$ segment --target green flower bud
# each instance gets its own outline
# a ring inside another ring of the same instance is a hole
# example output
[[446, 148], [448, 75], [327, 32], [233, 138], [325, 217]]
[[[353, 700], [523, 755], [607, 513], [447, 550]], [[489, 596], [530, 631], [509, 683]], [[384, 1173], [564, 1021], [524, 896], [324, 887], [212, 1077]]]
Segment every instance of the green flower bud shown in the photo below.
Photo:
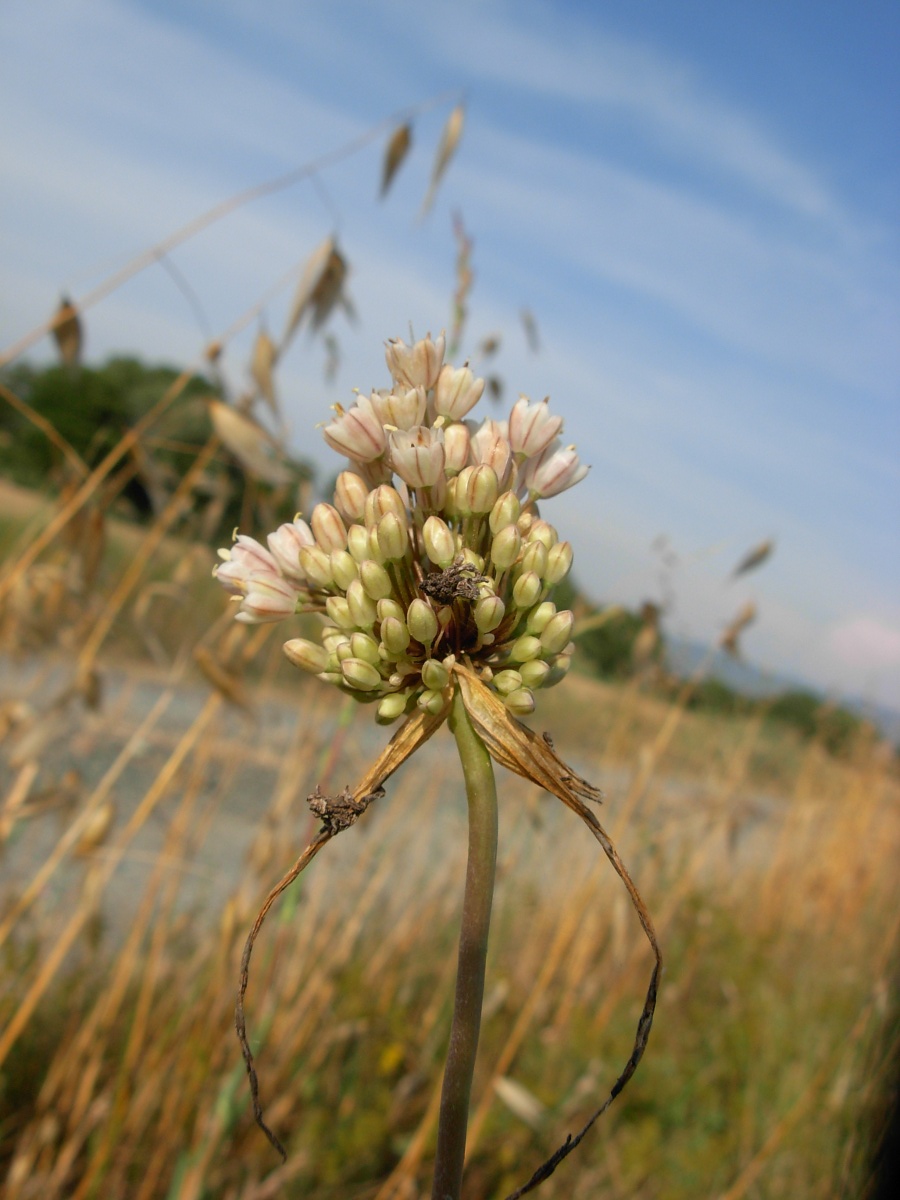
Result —
[[554, 527], [541, 519], [537, 519], [532, 524], [528, 537], [529, 541], [542, 543], [548, 551], [558, 542], [558, 533]]
[[492, 510], [489, 521], [491, 532], [497, 534], [508, 525], [517, 523], [520, 515], [521, 505], [519, 500], [514, 492], [508, 491], [499, 496]]
[[496, 473], [493, 468], [485, 464], [480, 464], [474, 467], [465, 485], [466, 491], [466, 503], [470, 512], [474, 514], [485, 514], [491, 512], [497, 500], [499, 492], [499, 482]]
[[353, 656], [350, 639], [348, 638], [338, 645], [333, 656], [338, 670], [341, 662]]
[[369, 559], [369, 531], [364, 525], [354, 524], [348, 530], [348, 548], [351, 555], [358, 564]]
[[549, 552], [546, 567], [542, 574], [547, 584], [552, 586], [564, 579], [571, 569], [573, 558], [573, 552], [570, 542], [556, 542]]
[[438, 690], [425, 690], [418, 695], [417, 704], [420, 709], [432, 715], [438, 715], [444, 708], [446, 704], [446, 699], [442, 691]]
[[463, 516], [472, 516], [472, 510], [470, 506], [468, 497], [470, 481], [475, 470], [474, 466], [467, 466], [452, 480], [448, 482], [448, 500], [452, 492], [452, 495], [455, 512]]
[[347, 603], [355, 626], [361, 629], [368, 630], [372, 628], [376, 619], [376, 610], [375, 601], [370, 598], [366, 592], [361, 580], [354, 580], [347, 589]]
[[523, 610], [532, 608], [539, 600], [542, 590], [542, 583], [539, 575], [532, 571], [527, 571], [519, 577], [513, 588], [513, 598], [516, 608]]
[[324, 550], [329, 552], [346, 548], [347, 543], [347, 532], [343, 521], [337, 509], [331, 505], [325, 503], [321, 503], [316, 505], [312, 512], [310, 520], [310, 527], [318, 545]]
[[357, 628], [357, 624], [351, 612], [347, 599], [341, 596], [331, 596], [326, 599], [325, 606], [328, 617], [341, 629], [350, 630]]
[[284, 653], [291, 663], [312, 674], [319, 674], [327, 668], [329, 653], [323, 645], [299, 637], [285, 642], [282, 648]]
[[406, 710], [408, 699], [407, 693], [397, 693], [388, 694], [378, 704], [376, 710], [376, 721], [380, 724], [390, 724], [400, 717]]
[[329, 555], [321, 547], [317, 546], [302, 546], [299, 552], [299, 562], [304, 574], [313, 585], [320, 588], [334, 588], [334, 582]]
[[474, 619], [479, 632], [483, 634], [490, 633], [499, 626], [505, 615], [505, 607], [502, 600], [496, 596], [487, 596], [476, 602], [474, 609]]
[[437, 660], [429, 659], [422, 665], [422, 682], [428, 690], [440, 691], [449, 684], [449, 671]]
[[550, 601], [545, 601], [532, 610], [527, 619], [526, 632], [536, 635], [540, 635], [549, 622], [557, 613], [556, 605]]
[[425, 521], [423, 529], [423, 539], [427, 555], [430, 561], [443, 568], [448, 567], [453, 561], [457, 552], [456, 538], [448, 526], [441, 518], [432, 515]]
[[544, 685], [551, 669], [548, 663], [539, 659], [535, 659], [521, 664], [519, 671], [523, 685], [530, 689], [537, 689]]
[[332, 575], [336, 585], [345, 592], [352, 581], [359, 577], [359, 569], [351, 554], [345, 550], [332, 551], [330, 558]]
[[524, 663], [536, 658], [540, 655], [542, 648], [540, 640], [532, 635], [524, 634], [515, 640], [510, 648], [509, 659], [514, 662]]
[[389, 597], [392, 591], [392, 583], [388, 574], [384, 567], [380, 564], [368, 559], [361, 563], [359, 569], [359, 575], [366, 593], [374, 602]]
[[521, 547], [521, 537], [518, 530], [514, 524], [510, 524], [499, 531], [493, 539], [490, 552], [490, 558], [495, 567], [502, 571], [511, 567], [518, 557]]
[[535, 703], [533, 692], [525, 687], [511, 693], [504, 698], [504, 703], [508, 710], [518, 717], [528, 716], [534, 711]]
[[505, 696], [521, 688], [523, 683], [523, 678], [518, 670], [506, 669], [493, 676], [492, 685], [497, 692]]
[[554, 686], [564, 678], [568, 672], [571, 665], [571, 655], [560, 655], [550, 664], [551, 668], [543, 686], [547, 688]]
[[434, 611], [428, 603], [422, 599], [416, 598], [410, 604], [406, 618], [406, 623], [413, 638], [423, 645], [429, 646], [438, 632], [438, 623]]
[[365, 505], [369, 490], [364, 480], [352, 471], [344, 471], [337, 477], [334, 496], [335, 505], [347, 525], [363, 520], [365, 512]]
[[375, 666], [380, 666], [382, 660], [379, 654], [379, 645], [370, 635], [360, 632], [356, 632], [351, 635], [350, 642], [351, 656], [370, 663]]
[[551, 618], [540, 635], [543, 656], [551, 656], [561, 653], [569, 643], [574, 623], [574, 614], [568, 610], [563, 610]]
[[379, 522], [377, 526], [377, 537], [379, 547], [385, 560], [390, 561], [396, 561], [403, 558], [408, 547], [408, 534], [405, 516], [402, 521], [393, 513], [387, 513]]
[[395, 600], [391, 598], [384, 598], [377, 601], [376, 608], [377, 618], [382, 622], [389, 617], [393, 617], [402, 623], [406, 621], [406, 612], [402, 606]]
[[341, 670], [343, 678], [347, 685], [355, 690], [366, 692], [374, 691], [383, 686], [384, 681], [376, 668], [371, 664], [363, 660], [351, 657], [344, 660], [341, 664]]
[[390, 615], [382, 621], [380, 633], [382, 641], [390, 654], [391, 658], [395, 659], [405, 652], [411, 640], [411, 636], [405, 622]]
[[462, 551], [460, 556], [464, 562], [473, 566], [478, 573], [483, 573], [485, 564], [483, 557], [470, 548], [466, 547]]
[[521, 565], [521, 572], [533, 572], [543, 579], [547, 567], [548, 559], [548, 551], [541, 541], [534, 541], [527, 544], [523, 551]]
[[382, 565], [386, 561], [385, 556], [381, 549], [378, 538], [378, 529], [376, 525], [368, 531], [368, 552], [366, 557]]

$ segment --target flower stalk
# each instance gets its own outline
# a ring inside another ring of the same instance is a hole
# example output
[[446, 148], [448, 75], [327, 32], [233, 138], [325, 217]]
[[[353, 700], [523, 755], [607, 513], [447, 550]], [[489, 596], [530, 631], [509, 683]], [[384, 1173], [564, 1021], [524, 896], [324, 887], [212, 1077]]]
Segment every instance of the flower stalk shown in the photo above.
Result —
[[449, 722], [461, 761], [466, 786], [469, 826], [467, 867], [459, 947], [454, 1009], [441, 1098], [432, 1200], [459, 1200], [464, 1162], [470, 1095], [480, 1030], [488, 940], [496, 869], [498, 822], [496, 787], [490, 754], [474, 729], [466, 711], [460, 688], [455, 691]]

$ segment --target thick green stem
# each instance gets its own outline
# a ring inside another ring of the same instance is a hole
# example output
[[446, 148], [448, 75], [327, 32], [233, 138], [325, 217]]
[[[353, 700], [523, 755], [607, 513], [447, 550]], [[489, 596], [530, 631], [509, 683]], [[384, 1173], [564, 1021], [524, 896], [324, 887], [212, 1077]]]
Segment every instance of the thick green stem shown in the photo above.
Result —
[[471, 723], [457, 688], [449, 724], [455, 736], [466, 785], [469, 817], [468, 859], [459, 948], [455, 1003], [442, 1091], [432, 1200], [459, 1200], [464, 1162], [470, 1094], [480, 1029], [488, 938], [495, 876], [498, 823], [496, 789], [490, 756]]

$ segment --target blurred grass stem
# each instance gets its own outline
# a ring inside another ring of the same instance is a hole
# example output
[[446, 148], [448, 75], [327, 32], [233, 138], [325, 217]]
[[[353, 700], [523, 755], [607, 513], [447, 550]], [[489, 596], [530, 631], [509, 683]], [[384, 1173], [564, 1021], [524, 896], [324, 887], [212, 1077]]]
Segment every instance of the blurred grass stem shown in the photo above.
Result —
[[498, 822], [496, 789], [492, 763], [486, 748], [475, 732], [464, 707], [460, 689], [456, 691], [449, 723], [456, 740], [466, 785], [469, 820], [468, 858], [459, 947], [455, 1003], [441, 1098], [432, 1200], [459, 1200], [464, 1162], [469, 1102], [480, 1029], [488, 939], [496, 869]]

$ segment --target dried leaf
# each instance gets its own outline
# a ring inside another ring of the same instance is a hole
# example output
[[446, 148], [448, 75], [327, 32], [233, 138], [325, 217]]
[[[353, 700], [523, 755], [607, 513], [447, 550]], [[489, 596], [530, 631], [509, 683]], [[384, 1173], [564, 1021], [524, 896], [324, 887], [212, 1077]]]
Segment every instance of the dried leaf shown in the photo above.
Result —
[[83, 339], [81, 320], [75, 307], [65, 295], [61, 300], [53, 322], [52, 333], [63, 363], [68, 367], [76, 366], [80, 361]]
[[395, 175], [408, 153], [411, 146], [412, 134], [412, 126], [408, 123], [398, 127], [393, 133], [385, 150], [380, 196], [384, 197]]
[[440, 181], [457, 147], [461, 137], [464, 123], [464, 110], [461, 105], [454, 108], [449, 117], [443, 131], [436, 155], [428, 190], [420, 214], [420, 220], [425, 217], [433, 204]]
[[276, 419], [281, 419], [275, 393], [273, 371], [279, 353], [274, 342], [265, 330], [260, 330], [254, 344], [250, 368], [252, 377], [259, 391]]
[[317, 247], [307, 262], [295, 293], [280, 347], [282, 353], [298, 328], [310, 307], [328, 269], [336, 247], [334, 239], [329, 237]]
[[351, 320], [355, 318], [355, 311], [351, 301], [342, 291], [348, 272], [348, 265], [346, 260], [336, 248], [332, 251], [325, 269], [313, 293], [312, 300], [312, 329], [317, 329], [322, 326], [335, 306], [340, 303]]
[[775, 544], [773, 540], [767, 539], [751, 549], [737, 565], [732, 573], [731, 578], [735, 578], [758, 567], [768, 559], [773, 551]]
[[274, 486], [290, 482], [294, 475], [285, 463], [279, 446], [266, 431], [248, 416], [240, 413], [217, 399], [209, 398], [208, 405], [211, 419], [215, 432], [225, 446], [234, 456], [245, 471], [257, 478]]

